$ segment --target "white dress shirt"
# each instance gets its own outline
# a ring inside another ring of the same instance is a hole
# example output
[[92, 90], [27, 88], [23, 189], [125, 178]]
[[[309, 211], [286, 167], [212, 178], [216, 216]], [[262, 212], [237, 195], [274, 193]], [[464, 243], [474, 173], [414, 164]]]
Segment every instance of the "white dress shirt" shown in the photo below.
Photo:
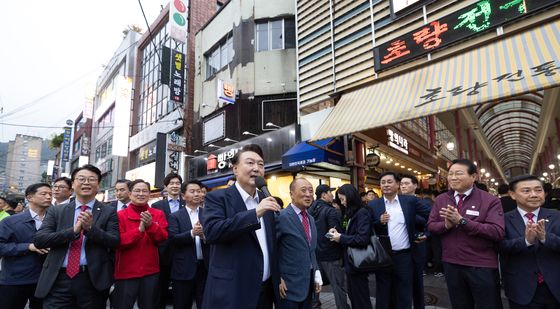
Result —
[[124, 206], [126, 205], [127, 208], [130, 202], [125, 204], [126, 203], [124, 203], [119, 200], [117, 200], [117, 212], [125, 208]]
[[407, 249], [410, 248], [410, 243], [406, 224], [404, 215], [397, 194], [394, 199], [390, 201], [385, 197], [384, 197], [385, 206], [386, 210], [389, 215], [389, 220], [387, 224], [388, 228], [388, 234], [390, 238], [392, 249], [394, 251]]
[[29, 208], [29, 211], [31, 216], [34, 220], [35, 222], [35, 226], [38, 231], [41, 226], [44, 218], [44, 215], [43, 218], [39, 217], [39, 215]]
[[[472, 193], [473, 187], [471, 187], [471, 188], [463, 193], [461, 194], [464, 194], [463, 198], [463, 202], [465, 200], [467, 196], [468, 196]], [[455, 201], [458, 206], [459, 200], [459, 192], [455, 191], [454, 194]]]
[[[263, 256], [263, 275], [262, 282], [266, 281], [270, 276], [270, 268], [268, 251], [268, 247], [266, 239], [266, 235], [265, 224], [263, 218], [257, 218], [260, 222], [261, 228], [255, 231]], [[255, 191], [255, 196], [250, 196], [246, 191], [242, 189], [238, 182], [235, 182], [235, 185], [241, 196], [246, 206], [247, 210], [255, 209], [260, 201], [258, 194]], [[272, 235], [273, 237], [276, 235]]]
[[[528, 212], [518, 207], [517, 208], [517, 209], [521, 216], [524, 222], [525, 226], [527, 226], [528, 222], [528, 218], [525, 216]], [[534, 223], [537, 223], [538, 219], [538, 215], [540, 210], [540, 208], [537, 209], [531, 212], [534, 214], [534, 218], [533, 219]], [[528, 247], [532, 245], [525, 239], [525, 242]], [[543, 242], [539, 240], [541, 243], [545, 243]]]
[[[188, 207], [187, 206], [187, 211], [189, 215], [192, 227], [194, 228], [195, 224], [200, 221], [199, 220], [199, 207], [195, 208], [194, 210]], [[193, 232], [191, 228], [191, 236], [195, 239], [196, 249], [197, 260], [202, 260], [203, 258], [201, 246], [201, 241], [200, 236], [195, 236], [194, 237]]]

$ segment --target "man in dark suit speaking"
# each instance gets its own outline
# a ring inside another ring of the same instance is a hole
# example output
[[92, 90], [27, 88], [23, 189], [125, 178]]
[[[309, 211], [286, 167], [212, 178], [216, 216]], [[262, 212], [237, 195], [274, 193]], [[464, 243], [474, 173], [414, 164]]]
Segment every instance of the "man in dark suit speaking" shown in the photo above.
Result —
[[500, 251], [503, 256], [501, 267], [505, 293], [509, 300], [511, 309], [530, 308], [560, 308], [560, 212], [541, 207], [545, 202], [545, 195], [542, 182], [536, 176], [524, 175], [513, 179], [510, 183], [510, 194], [517, 204], [518, 208], [505, 214], [506, 233], [505, 237], [500, 243]]
[[229, 188], [208, 193], [201, 221], [207, 244], [211, 245], [210, 261], [203, 305], [204, 309], [237, 309], [272, 308], [279, 283], [278, 265], [276, 260], [274, 211], [279, 211], [280, 207], [274, 198], [258, 194], [256, 190], [255, 178], [264, 175], [264, 161], [262, 151], [258, 145], [251, 144], [244, 146], [232, 159], [233, 169], [237, 182]]
[[76, 200], [62, 206], [49, 208], [42, 225], [34, 239], [34, 244], [38, 249], [51, 248], [47, 257], [37, 284], [35, 296], [39, 298], [44, 298], [43, 307], [47, 309], [70, 308], [105, 308], [109, 290], [113, 282], [113, 260], [110, 253], [119, 245], [120, 240], [117, 215], [115, 209], [96, 200], [101, 174], [100, 170], [92, 165], [85, 165], [73, 171], [71, 176], [73, 189], [76, 194]]

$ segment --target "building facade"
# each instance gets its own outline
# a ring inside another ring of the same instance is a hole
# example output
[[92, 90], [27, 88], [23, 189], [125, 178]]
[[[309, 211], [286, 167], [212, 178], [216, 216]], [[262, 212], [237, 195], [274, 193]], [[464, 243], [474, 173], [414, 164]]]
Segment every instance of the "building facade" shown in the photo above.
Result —
[[15, 140], [9, 142], [8, 149], [8, 155], [6, 168], [7, 188], [9, 193], [24, 193], [28, 186], [41, 180], [41, 160], [42, 138], [38, 137], [17, 134]]
[[[136, 59], [137, 43], [141, 35], [133, 30], [128, 32], [113, 56], [98, 79], [94, 101], [93, 124], [89, 124], [91, 148], [88, 144], [88, 136], [84, 135], [84, 140], [79, 140], [75, 135], [74, 156], [89, 156], [89, 160], [103, 171], [100, 186], [101, 191], [112, 188], [116, 180], [123, 176], [128, 167], [128, 140], [130, 132], [131, 89], [134, 76], [134, 67]], [[86, 121], [84, 117], [79, 117], [80, 121], [85, 121], [86, 128], [91, 119]], [[80, 122], [76, 121], [76, 129]], [[76, 147], [80, 149], [76, 154]], [[114, 145], [119, 145], [115, 149]]]
[[[298, 69], [299, 97], [303, 138], [320, 139], [341, 135], [349, 139], [346, 156], [348, 164], [353, 166], [353, 182], [363, 189], [376, 184], [367, 180], [384, 170], [395, 170], [415, 174], [428, 186], [439, 185], [438, 189], [445, 189], [445, 171], [450, 160], [459, 157], [466, 157], [476, 161], [482, 173], [479, 180], [493, 187], [518, 174], [547, 172], [551, 165], [557, 170], [558, 135], [560, 131], [557, 87], [560, 83], [557, 67], [560, 61], [555, 51], [560, 23], [560, 1], [530, 1], [489, 0], [469, 1], [329, 0], [327, 5], [321, 1], [297, 0]], [[365, 156], [373, 158], [371, 168], [366, 166]]]
[[[150, 26], [150, 32], [146, 31], [138, 41], [136, 61], [134, 65], [135, 77], [133, 83], [132, 110], [128, 169], [125, 175], [129, 178], [143, 178], [161, 189], [164, 174], [175, 171], [185, 174], [184, 160], [181, 154], [188, 144], [185, 140], [189, 137], [192, 114], [192, 81], [194, 77], [193, 63], [194, 47], [192, 43], [195, 34], [206, 21], [210, 19], [220, 7], [222, 2], [196, 0], [188, 2], [187, 30], [183, 38], [186, 43], [172, 37], [172, 23], [169, 19], [170, 9], [169, 4]], [[172, 150], [170, 145], [177, 147]]]
[[[233, 0], [224, 5], [221, 9], [196, 35], [194, 95], [192, 138], [192, 148], [187, 157], [196, 157], [190, 161], [188, 177], [209, 181], [212, 186], [224, 184], [227, 177], [232, 174], [229, 162], [235, 151], [247, 143], [258, 143], [265, 151], [269, 170], [281, 167], [281, 155], [296, 143], [297, 122], [295, 24], [295, 8], [292, 1], [243, 1]], [[216, 166], [211, 165], [217, 158]], [[217, 183], [212, 180], [221, 179]]]

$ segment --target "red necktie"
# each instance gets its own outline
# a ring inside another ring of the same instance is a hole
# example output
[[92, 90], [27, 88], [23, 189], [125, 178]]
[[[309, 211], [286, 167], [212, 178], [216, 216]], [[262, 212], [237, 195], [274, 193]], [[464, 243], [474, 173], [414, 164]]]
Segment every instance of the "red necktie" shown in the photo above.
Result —
[[[534, 224], [535, 223], [533, 219], [534, 219], [535, 215], [534, 213], [526, 213], [525, 216], [528, 220], [528, 223]], [[538, 284], [540, 284], [544, 283], [544, 278], [541, 272], [539, 270], [537, 273], [537, 280]]]
[[302, 210], [301, 212], [302, 218], [302, 222], [305, 234], [309, 245], [311, 245], [311, 236], [309, 223], [308, 218], [308, 216], [305, 210]]
[[[69, 277], [72, 278], [76, 276], [79, 273], [80, 265], [81, 249], [83, 241], [83, 230], [82, 230], [78, 239], [73, 240], [70, 246], [68, 257], [66, 272]], [[81, 211], [86, 211], [88, 208], [87, 204], [80, 206]]]
[[459, 199], [457, 205], [457, 209], [460, 210], [462, 209], [463, 205], [463, 200], [465, 196], [465, 194], [458, 194]]

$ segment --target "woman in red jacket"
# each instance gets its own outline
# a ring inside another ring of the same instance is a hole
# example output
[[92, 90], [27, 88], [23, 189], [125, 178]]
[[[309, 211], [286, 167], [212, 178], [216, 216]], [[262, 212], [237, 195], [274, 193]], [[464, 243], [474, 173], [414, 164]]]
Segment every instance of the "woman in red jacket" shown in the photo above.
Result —
[[167, 229], [168, 225], [163, 211], [149, 207], [147, 203], [150, 193], [150, 184], [143, 180], [139, 179], [133, 181], [129, 184], [130, 196], [131, 201], [128, 207], [118, 212], [119, 227], [121, 243], [116, 251], [115, 262], [115, 289], [113, 295], [112, 304], [115, 309], [132, 309], [136, 301], [139, 308], [157, 308], [159, 270], [158, 245], [168, 238]]

